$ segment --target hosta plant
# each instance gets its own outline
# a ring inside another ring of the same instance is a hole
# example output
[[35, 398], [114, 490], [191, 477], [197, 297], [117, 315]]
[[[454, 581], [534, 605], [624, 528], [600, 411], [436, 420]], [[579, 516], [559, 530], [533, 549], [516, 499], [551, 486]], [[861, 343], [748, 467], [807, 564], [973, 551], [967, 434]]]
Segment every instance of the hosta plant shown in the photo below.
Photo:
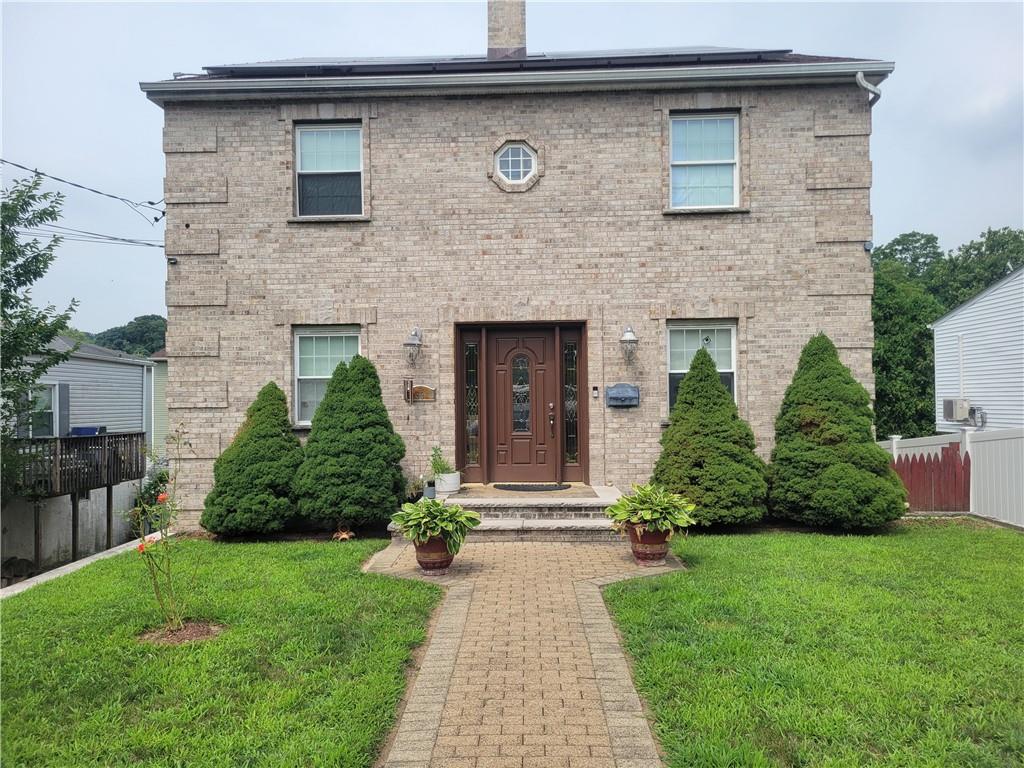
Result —
[[392, 516], [392, 520], [405, 537], [417, 544], [424, 544], [433, 537], [439, 537], [445, 542], [448, 552], [453, 555], [457, 554], [461, 547], [469, 530], [480, 524], [480, 516], [475, 512], [466, 510], [458, 505], [447, 505], [436, 499], [422, 498], [414, 503], [404, 503], [401, 509]]
[[673, 493], [656, 484], [633, 486], [632, 494], [621, 496], [616, 502], [606, 509], [606, 515], [611, 519], [614, 528], [620, 532], [631, 524], [645, 531], [653, 531], [668, 532], [670, 536], [676, 530], [685, 528], [696, 522], [691, 515], [696, 506], [679, 494]]

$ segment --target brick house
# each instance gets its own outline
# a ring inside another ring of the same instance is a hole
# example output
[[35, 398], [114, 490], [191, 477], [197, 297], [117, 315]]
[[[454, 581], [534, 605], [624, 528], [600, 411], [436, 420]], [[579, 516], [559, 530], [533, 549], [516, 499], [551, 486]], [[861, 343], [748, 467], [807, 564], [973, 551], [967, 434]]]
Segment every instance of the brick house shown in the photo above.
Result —
[[[273, 378], [289, 396], [297, 431], [306, 429], [334, 365], [358, 352], [376, 362], [393, 423], [406, 441], [408, 474], [423, 473], [435, 443], [455, 459], [466, 481], [575, 481], [624, 487], [648, 477], [677, 383], [698, 346], [709, 348], [765, 456], [772, 450], [773, 421], [803, 344], [818, 330], [830, 334], [857, 378], [871, 390], [870, 103], [894, 65], [882, 61], [797, 55], [785, 50], [686, 49], [527, 55], [524, 3], [491, 3], [488, 56], [441, 59], [309, 59], [205, 68], [207, 74], [141, 84], [165, 113], [168, 402], [171, 424], [185, 423], [194, 449], [181, 466], [180, 488], [187, 523], [197, 522], [216, 456], [227, 446], [258, 389]], [[635, 384], [639, 404], [620, 408], [606, 398], [609, 385]], [[409, 387], [433, 387], [435, 400], [416, 400]]]

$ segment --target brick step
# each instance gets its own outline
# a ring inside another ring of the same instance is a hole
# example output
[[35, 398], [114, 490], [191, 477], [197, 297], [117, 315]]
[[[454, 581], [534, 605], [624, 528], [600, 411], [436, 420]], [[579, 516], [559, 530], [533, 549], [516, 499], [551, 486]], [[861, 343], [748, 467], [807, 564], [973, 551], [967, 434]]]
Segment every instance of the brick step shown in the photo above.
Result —
[[[484, 517], [482, 523], [468, 534], [466, 541], [472, 543], [519, 541], [576, 542], [611, 542], [620, 540], [620, 536], [612, 530], [609, 520], [603, 518], [544, 518], [546, 519]], [[392, 523], [388, 529], [395, 540], [402, 537]]]

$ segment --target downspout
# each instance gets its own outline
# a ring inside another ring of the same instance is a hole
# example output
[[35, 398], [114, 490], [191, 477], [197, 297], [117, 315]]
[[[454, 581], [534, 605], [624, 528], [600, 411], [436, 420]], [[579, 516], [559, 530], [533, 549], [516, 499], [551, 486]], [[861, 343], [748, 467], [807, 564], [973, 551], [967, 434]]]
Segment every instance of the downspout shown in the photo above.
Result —
[[869, 107], [872, 107], [881, 97], [881, 92], [879, 88], [868, 81], [864, 75], [864, 73], [859, 71], [855, 74], [855, 79], [858, 86], [869, 93]]

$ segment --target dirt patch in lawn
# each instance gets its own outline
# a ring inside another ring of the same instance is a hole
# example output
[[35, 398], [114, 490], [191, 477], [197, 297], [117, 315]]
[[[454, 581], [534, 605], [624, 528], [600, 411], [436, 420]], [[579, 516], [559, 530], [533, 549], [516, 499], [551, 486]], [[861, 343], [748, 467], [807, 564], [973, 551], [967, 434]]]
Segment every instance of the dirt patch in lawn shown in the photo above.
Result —
[[223, 625], [202, 621], [186, 621], [180, 629], [169, 630], [164, 627], [148, 631], [140, 636], [139, 641], [162, 645], [179, 645], [184, 643], [209, 639], [218, 635], [227, 628]]

